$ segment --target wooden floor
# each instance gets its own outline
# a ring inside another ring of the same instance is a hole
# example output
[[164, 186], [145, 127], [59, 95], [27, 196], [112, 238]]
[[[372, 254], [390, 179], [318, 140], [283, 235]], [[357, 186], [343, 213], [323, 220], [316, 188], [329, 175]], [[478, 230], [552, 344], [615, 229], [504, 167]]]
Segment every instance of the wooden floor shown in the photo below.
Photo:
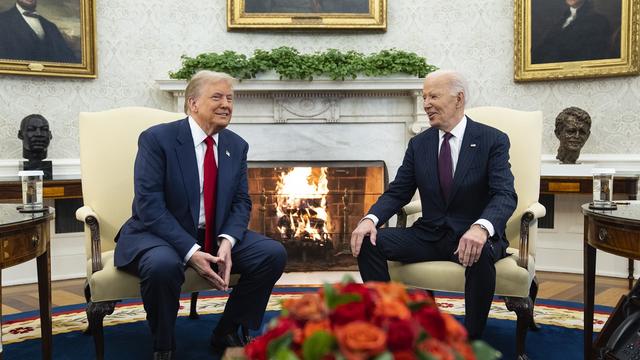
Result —
[[[572, 301], [581, 303], [583, 299], [583, 292], [582, 275], [544, 272], [538, 272], [537, 275], [540, 285], [538, 298]], [[3, 287], [2, 292], [2, 315], [10, 314], [38, 309], [37, 285], [18, 285], [20, 286]], [[81, 303], [85, 302], [83, 293], [84, 279], [57, 281], [52, 284], [52, 302], [54, 307]], [[621, 295], [628, 293], [628, 281], [625, 279], [605, 277], [598, 277], [596, 281], [596, 304], [614, 307]]]

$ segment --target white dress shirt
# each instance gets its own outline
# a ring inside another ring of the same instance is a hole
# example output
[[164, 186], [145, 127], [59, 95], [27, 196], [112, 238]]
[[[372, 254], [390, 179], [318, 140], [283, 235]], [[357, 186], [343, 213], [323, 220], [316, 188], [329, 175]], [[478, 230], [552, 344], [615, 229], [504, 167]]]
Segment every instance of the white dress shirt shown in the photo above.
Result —
[[[204, 141], [206, 139], [207, 135], [191, 116], [189, 116], [188, 120], [194, 145], [199, 176], [199, 197], [200, 201], [198, 227], [200, 228], [204, 228], [206, 223], [205, 217], [203, 187], [204, 181], [204, 161], [206, 149], [206, 145]], [[218, 163], [218, 133], [212, 135], [214, 142], [214, 147], [213, 151], [216, 164]], [[186, 264], [194, 252], [200, 249], [200, 245], [195, 244], [183, 259]], [[236, 244], [236, 239], [228, 234], [220, 234], [219, 237], [228, 239], [231, 243], [232, 247]]]
[[562, 27], [563, 29], [567, 27], [570, 23], [574, 21], [576, 16], [577, 10], [578, 8], [569, 7], [570, 12], [570, 16], [566, 19]]
[[[449, 140], [450, 147], [451, 151], [453, 172], [454, 175], [456, 169], [462, 143], [467, 124], [467, 117], [465, 115], [450, 132], [453, 136]], [[487, 228], [490, 237], [495, 234], [494, 228], [490, 221], [480, 218], [473, 224], [480, 224]], [[445, 131], [438, 130], [439, 134], [438, 155], [442, 144], [444, 140]], [[367, 218], [371, 219], [377, 227], [379, 220], [374, 214], [367, 214], [363, 219], [363, 220]]]
[[19, 12], [23, 18], [31, 28], [41, 41], [45, 36], [45, 32], [43, 28], [39, 18], [35, 17], [27, 16], [24, 15], [24, 12], [29, 11], [22, 7], [17, 3], [16, 2], [16, 7]]

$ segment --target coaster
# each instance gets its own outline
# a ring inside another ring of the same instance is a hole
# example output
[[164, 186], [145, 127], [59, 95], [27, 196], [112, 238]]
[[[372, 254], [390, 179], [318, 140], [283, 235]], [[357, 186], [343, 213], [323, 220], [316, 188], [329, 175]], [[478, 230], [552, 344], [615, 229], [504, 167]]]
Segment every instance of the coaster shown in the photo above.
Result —
[[21, 213], [37, 213], [48, 212], [48, 207], [44, 207], [41, 209], [24, 209], [24, 207], [23, 205], [19, 205], [15, 208]]
[[617, 210], [617, 208], [618, 208], [616, 203], [605, 204], [601, 205], [594, 205], [593, 203], [589, 203], [589, 209], [598, 210]]

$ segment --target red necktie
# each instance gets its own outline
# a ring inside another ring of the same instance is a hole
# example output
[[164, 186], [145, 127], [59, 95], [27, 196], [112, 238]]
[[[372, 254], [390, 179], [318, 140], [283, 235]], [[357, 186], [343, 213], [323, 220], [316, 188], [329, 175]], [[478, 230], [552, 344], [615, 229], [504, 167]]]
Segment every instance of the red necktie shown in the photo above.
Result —
[[453, 135], [448, 132], [444, 134], [443, 139], [440, 150], [438, 164], [438, 168], [440, 184], [441, 190], [444, 197], [445, 201], [447, 200], [452, 186], [453, 180], [453, 168], [451, 150], [449, 140]]
[[204, 159], [204, 167], [203, 192], [205, 216], [205, 233], [204, 248], [207, 253], [211, 253], [213, 248], [213, 244], [215, 232], [216, 197], [217, 181], [217, 166], [214, 155], [215, 140], [209, 135], [205, 140], [206, 146], [207, 146]]

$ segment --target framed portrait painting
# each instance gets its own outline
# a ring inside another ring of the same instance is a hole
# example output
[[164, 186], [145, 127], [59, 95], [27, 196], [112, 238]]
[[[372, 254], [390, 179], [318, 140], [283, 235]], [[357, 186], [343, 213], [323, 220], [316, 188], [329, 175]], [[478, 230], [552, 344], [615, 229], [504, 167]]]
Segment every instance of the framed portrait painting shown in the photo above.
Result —
[[95, 7], [94, 0], [0, 0], [0, 73], [10, 74], [96, 78], [95, 25]]
[[386, 0], [227, 0], [227, 24], [228, 30], [248, 29], [357, 29], [386, 30], [387, 19]]
[[632, 75], [640, 73], [639, 60], [639, 20], [640, 0], [515, 0], [514, 77], [516, 81], [553, 80], [561, 79]]

